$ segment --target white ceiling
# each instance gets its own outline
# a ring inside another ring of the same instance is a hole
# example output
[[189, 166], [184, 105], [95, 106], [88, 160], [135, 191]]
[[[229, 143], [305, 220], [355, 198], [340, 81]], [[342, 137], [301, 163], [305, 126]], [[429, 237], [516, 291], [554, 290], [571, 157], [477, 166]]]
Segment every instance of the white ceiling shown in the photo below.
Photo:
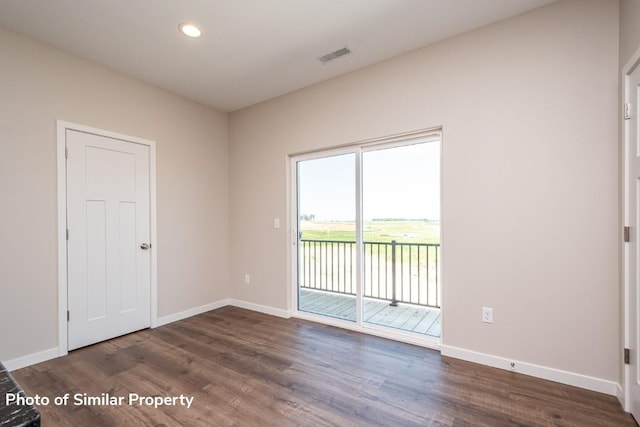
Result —
[[[438, 41], [524, 12], [550, 3], [555, 0], [0, 0], [0, 26], [42, 41], [224, 111], [233, 111], [366, 66]], [[186, 20], [199, 24], [203, 34], [200, 39], [189, 39], [178, 32], [178, 25]], [[320, 63], [317, 58], [347, 45], [353, 53], [326, 64]]]

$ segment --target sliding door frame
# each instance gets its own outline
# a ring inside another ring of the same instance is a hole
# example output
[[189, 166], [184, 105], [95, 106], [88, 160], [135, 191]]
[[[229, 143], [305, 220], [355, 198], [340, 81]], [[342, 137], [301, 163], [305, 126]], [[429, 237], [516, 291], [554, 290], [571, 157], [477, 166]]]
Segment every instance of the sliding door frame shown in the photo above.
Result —
[[[444, 323], [440, 338], [423, 335], [364, 322], [362, 317], [364, 252], [363, 247], [362, 188], [362, 154], [367, 152], [404, 146], [432, 141], [441, 141], [440, 160], [440, 197], [442, 201], [442, 128], [433, 128], [352, 143], [337, 147], [289, 155], [289, 166], [287, 171], [289, 192], [288, 202], [289, 206], [288, 225], [291, 237], [288, 247], [289, 272], [288, 277], [289, 287], [289, 311], [294, 317], [369, 334], [439, 350], [444, 332]], [[298, 162], [319, 159], [351, 153], [355, 155], [356, 213], [356, 322], [298, 310], [298, 273], [298, 235], [299, 231], [298, 192]], [[442, 298], [441, 310], [444, 314], [444, 299], [442, 269], [441, 267], [441, 280], [439, 285]], [[442, 251], [442, 227], [441, 230], [441, 257], [444, 258]]]

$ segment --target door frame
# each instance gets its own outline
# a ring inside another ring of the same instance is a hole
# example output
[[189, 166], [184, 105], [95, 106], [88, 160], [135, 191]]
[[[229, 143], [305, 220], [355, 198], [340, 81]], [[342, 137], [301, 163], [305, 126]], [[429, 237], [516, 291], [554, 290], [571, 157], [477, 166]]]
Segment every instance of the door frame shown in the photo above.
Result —
[[[443, 127], [440, 126], [378, 138], [354, 142], [337, 146], [290, 154], [288, 156], [287, 179], [288, 192], [287, 203], [287, 223], [290, 234], [287, 245], [288, 275], [287, 310], [291, 316], [328, 325], [425, 347], [439, 351], [445, 337], [444, 311], [446, 296], [444, 281], [444, 234], [443, 229], [444, 219], [441, 214], [441, 255], [440, 284], [442, 327], [440, 338], [419, 335], [401, 330], [391, 330], [385, 327], [362, 322], [360, 298], [356, 298], [357, 321], [353, 322], [298, 310], [298, 248], [297, 244], [298, 232], [297, 210], [298, 206], [297, 165], [298, 161], [351, 153], [356, 154], [356, 217], [360, 217], [362, 209], [361, 202], [362, 186], [361, 177], [361, 154], [376, 149], [407, 145], [411, 141], [419, 141], [436, 136], [441, 145], [440, 154], [440, 198], [441, 212], [443, 205], [443, 169], [444, 136]], [[358, 267], [356, 286], [358, 294], [362, 293], [361, 249], [359, 245], [356, 256]], [[357, 241], [362, 242], [362, 233], [360, 221], [356, 220]]]
[[67, 195], [66, 182], [67, 178], [66, 157], [66, 130], [72, 130], [149, 146], [149, 176], [150, 216], [150, 242], [154, 243], [151, 251], [150, 280], [150, 308], [151, 316], [150, 323], [152, 328], [157, 327], [157, 224], [156, 219], [157, 215], [156, 204], [156, 142], [154, 141], [122, 134], [60, 120], [57, 120], [57, 196], [58, 209], [57, 228], [58, 252], [58, 356], [68, 355], [68, 323], [67, 319], [68, 301], [68, 289], [67, 278], [68, 272], [66, 231], [67, 227]]
[[[634, 282], [629, 276], [629, 266], [628, 244], [624, 242], [621, 235], [620, 240], [622, 259], [623, 287], [622, 303], [623, 317], [623, 348], [629, 348], [630, 335], [630, 323], [631, 319], [629, 314], [631, 306], [635, 302], [630, 300], [629, 295], [629, 291]], [[629, 174], [628, 165], [628, 158], [633, 143], [630, 139], [628, 121], [624, 119], [624, 114], [620, 114], [622, 122], [622, 176], [621, 178], [623, 187], [622, 214], [623, 225], [630, 225], [631, 218], [629, 218], [629, 192], [633, 190], [628, 185], [627, 175]], [[622, 70], [621, 100], [625, 103], [629, 103], [631, 94], [629, 84], [630, 75], [640, 66], [640, 48], [638, 48], [627, 63]], [[625, 411], [629, 412], [631, 408], [630, 385], [632, 380], [629, 365], [624, 364], [622, 369], [623, 373], [623, 384], [621, 390], [622, 396], [618, 396], [618, 400], [622, 403]], [[638, 106], [634, 105], [633, 115], [638, 114]], [[632, 232], [637, 235], [639, 230], [636, 230]], [[622, 353], [620, 359], [621, 362], [623, 360]]]

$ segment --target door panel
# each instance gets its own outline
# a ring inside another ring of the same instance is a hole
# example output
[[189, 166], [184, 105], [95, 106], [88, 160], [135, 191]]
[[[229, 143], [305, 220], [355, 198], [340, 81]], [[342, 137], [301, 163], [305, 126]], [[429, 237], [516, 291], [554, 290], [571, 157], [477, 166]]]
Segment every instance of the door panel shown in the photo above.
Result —
[[355, 154], [351, 153], [342, 155], [299, 161], [297, 165], [298, 211], [298, 310], [356, 322], [357, 316], [356, 287], [356, 210], [355, 185], [356, 181]]
[[362, 153], [362, 199], [364, 263], [363, 291], [364, 305], [363, 322], [369, 324], [432, 336], [440, 336], [440, 198], [440, 141], [433, 140], [405, 145], [376, 147]]
[[69, 235], [67, 246], [68, 256], [68, 306], [69, 312], [68, 333], [70, 350], [141, 329], [150, 327], [150, 251], [141, 249], [140, 244], [149, 242], [150, 232], [149, 146], [72, 130], [66, 130], [66, 140], [68, 152], [67, 167], [67, 220]]
[[136, 277], [136, 253], [138, 249], [136, 243], [136, 204], [129, 202], [120, 202], [119, 207], [119, 222], [120, 230], [118, 242], [119, 246], [121, 289], [120, 287], [121, 299], [121, 308], [122, 312], [126, 312], [135, 310], [137, 306]]
[[[135, 157], [132, 153], [122, 152], [111, 149], [92, 146], [86, 146], [86, 189], [100, 191], [106, 189], [117, 189], [131, 192], [135, 191], [136, 178], [135, 175]], [[101, 137], [92, 136], [96, 139]]]
[[[106, 224], [106, 204], [104, 200], [86, 200], [86, 274], [87, 280], [86, 285], [87, 317], [90, 321], [104, 318], [107, 314], [107, 282], [106, 284], [107, 272], [106, 247], [107, 247]], [[78, 265], [74, 263], [71, 265]]]

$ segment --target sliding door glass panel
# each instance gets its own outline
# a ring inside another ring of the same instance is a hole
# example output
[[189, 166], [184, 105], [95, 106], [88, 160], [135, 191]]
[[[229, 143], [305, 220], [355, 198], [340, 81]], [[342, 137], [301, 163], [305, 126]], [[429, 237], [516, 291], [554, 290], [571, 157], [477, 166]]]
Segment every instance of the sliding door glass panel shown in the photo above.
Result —
[[362, 155], [363, 237], [364, 254], [363, 261], [363, 322], [433, 336], [440, 337], [440, 308], [441, 304], [440, 279], [440, 141], [430, 141], [416, 144], [366, 151]]
[[298, 219], [298, 310], [352, 321], [356, 321], [356, 169], [355, 153], [340, 155], [297, 162]]

